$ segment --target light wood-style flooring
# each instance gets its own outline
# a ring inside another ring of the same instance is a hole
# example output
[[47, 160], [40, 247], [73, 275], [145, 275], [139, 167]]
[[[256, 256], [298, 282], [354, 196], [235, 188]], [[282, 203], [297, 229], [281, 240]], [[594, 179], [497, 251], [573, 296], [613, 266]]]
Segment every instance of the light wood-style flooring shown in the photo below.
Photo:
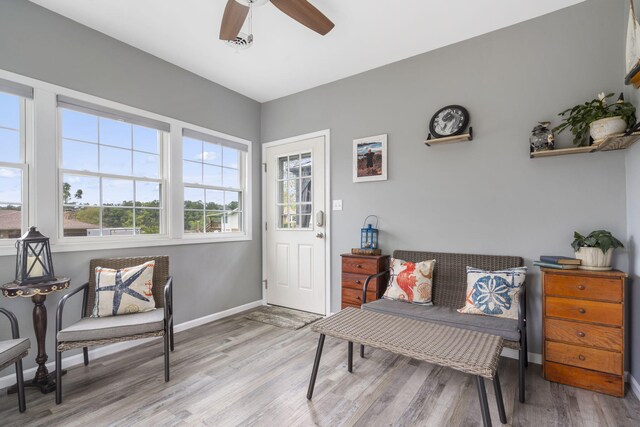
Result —
[[[238, 315], [176, 334], [175, 351], [172, 355], [172, 380], [166, 384], [163, 379], [162, 342], [158, 341], [121, 353], [94, 360], [88, 367], [80, 366], [70, 369], [63, 382], [64, 398], [62, 405], [55, 405], [53, 394], [43, 395], [33, 389], [27, 391], [27, 412], [19, 414], [15, 395], [0, 394], [0, 426], [135, 426], [201, 426], [475, 426], [482, 425], [476, 388], [472, 377], [458, 372], [398, 356], [380, 350], [368, 349], [364, 360], [354, 354], [354, 373], [347, 373], [347, 343], [327, 337], [313, 400], [307, 402], [306, 393], [318, 337], [307, 328], [291, 331], [245, 319]], [[542, 379], [540, 365], [530, 365], [527, 372], [527, 403], [519, 404], [517, 397], [517, 361], [503, 358], [500, 371], [508, 422], [515, 426], [640, 426], [640, 403], [630, 390], [620, 399], [547, 382]], [[499, 425], [492, 386], [487, 384], [493, 424]]]

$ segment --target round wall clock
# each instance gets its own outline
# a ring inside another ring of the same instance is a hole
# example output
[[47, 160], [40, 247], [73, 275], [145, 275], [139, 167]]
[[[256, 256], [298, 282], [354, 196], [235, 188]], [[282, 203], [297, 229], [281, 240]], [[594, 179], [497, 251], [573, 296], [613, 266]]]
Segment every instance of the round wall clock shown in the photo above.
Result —
[[457, 105], [449, 105], [436, 112], [429, 123], [429, 129], [432, 135], [437, 138], [458, 135], [464, 132], [469, 122], [469, 113], [464, 107]]

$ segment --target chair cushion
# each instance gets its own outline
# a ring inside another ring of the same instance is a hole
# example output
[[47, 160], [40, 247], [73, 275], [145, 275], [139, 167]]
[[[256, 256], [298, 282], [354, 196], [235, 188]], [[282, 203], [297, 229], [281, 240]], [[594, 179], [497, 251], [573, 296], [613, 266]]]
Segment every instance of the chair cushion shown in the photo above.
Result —
[[0, 341], [0, 366], [14, 362], [19, 356], [30, 349], [30, 342], [28, 338], [21, 338], [17, 339], [6, 340]]
[[107, 268], [99, 266], [95, 269], [96, 278], [95, 303], [91, 317], [105, 317], [149, 311], [156, 309], [153, 293], [153, 272], [156, 261], [152, 260], [141, 265], [116, 269]]
[[456, 309], [450, 307], [407, 304], [402, 302], [385, 299], [381, 299], [362, 305], [362, 309], [380, 313], [394, 315], [435, 323], [501, 336], [506, 340], [513, 341], [519, 341], [520, 337], [517, 320], [497, 317], [471, 315], [458, 313]]
[[130, 314], [97, 318], [86, 317], [74, 324], [58, 332], [57, 337], [59, 341], [81, 341], [109, 339], [160, 331], [164, 330], [164, 310], [158, 309], [152, 311]]

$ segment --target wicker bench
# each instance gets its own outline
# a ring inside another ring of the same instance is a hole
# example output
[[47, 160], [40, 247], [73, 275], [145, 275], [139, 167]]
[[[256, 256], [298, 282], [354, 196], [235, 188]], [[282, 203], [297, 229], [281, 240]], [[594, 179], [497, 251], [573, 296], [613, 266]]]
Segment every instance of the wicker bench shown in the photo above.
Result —
[[365, 345], [441, 366], [447, 367], [476, 376], [477, 385], [483, 422], [485, 426], [491, 426], [491, 421], [484, 382], [484, 378], [492, 380], [494, 386], [500, 421], [506, 424], [506, 417], [497, 369], [499, 359], [503, 346], [503, 339], [499, 336], [437, 324], [429, 324], [422, 321], [350, 308], [347, 308], [338, 313], [313, 324], [311, 330], [320, 334], [318, 345], [307, 395], [308, 400], [312, 397], [326, 335], [348, 341], [348, 371], [353, 372], [353, 342]]
[[[504, 346], [519, 351], [519, 402], [525, 402], [525, 369], [528, 365], [527, 354], [526, 313], [526, 286], [522, 287], [519, 302], [518, 319], [511, 319], [458, 313], [457, 309], [465, 306], [467, 282], [467, 265], [485, 270], [494, 271], [523, 266], [523, 259], [519, 257], [414, 251], [397, 250], [392, 253], [394, 258], [414, 262], [435, 259], [436, 263], [433, 276], [433, 305], [426, 306], [385, 299], [366, 303], [366, 291], [370, 281], [374, 278], [389, 273], [386, 271], [370, 277], [365, 281], [363, 288], [362, 310], [405, 317], [421, 321], [477, 331], [499, 336], [504, 339]], [[361, 345], [361, 357], [364, 357], [364, 349]]]

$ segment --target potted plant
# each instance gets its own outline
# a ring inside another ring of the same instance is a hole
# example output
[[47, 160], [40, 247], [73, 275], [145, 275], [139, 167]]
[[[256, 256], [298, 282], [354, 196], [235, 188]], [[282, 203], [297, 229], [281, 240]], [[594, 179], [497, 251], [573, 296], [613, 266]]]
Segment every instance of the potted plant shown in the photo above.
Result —
[[631, 103], [624, 101], [622, 94], [618, 100], [614, 103], [608, 103], [607, 99], [613, 96], [613, 92], [607, 95], [600, 93], [597, 98], [593, 100], [566, 110], [559, 114], [563, 119], [562, 123], [553, 129], [555, 132], [560, 133], [569, 128], [574, 136], [573, 143], [578, 146], [588, 143], [587, 138], [588, 131], [594, 140], [599, 140], [611, 135], [624, 132], [636, 123], [635, 108]]
[[577, 232], [574, 232], [574, 240], [571, 245], [575, 252], [575, 257], [583, 262], [579, 268], [590, 270], [611, 270], [611, 261], [613, 250], [617, 248], [624, 248], [623, 244], [608, 231], [604, 230], [597, 230], [592, 232], [586, 237]]

